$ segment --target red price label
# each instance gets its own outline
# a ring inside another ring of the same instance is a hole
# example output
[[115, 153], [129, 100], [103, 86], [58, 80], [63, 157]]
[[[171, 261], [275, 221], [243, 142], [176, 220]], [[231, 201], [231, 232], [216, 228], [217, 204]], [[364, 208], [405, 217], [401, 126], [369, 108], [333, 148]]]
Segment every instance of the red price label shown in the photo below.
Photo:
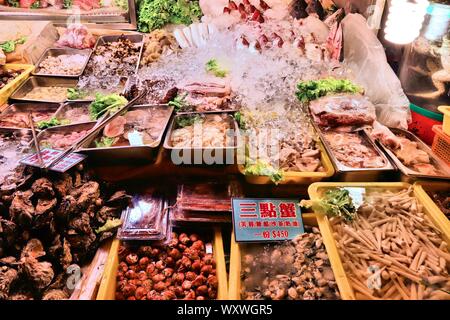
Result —
[[288, 238], [289, 234], [288, 230], [279, 230], [275, 231], [272, 231], [272, 237], [273, 239], [284, 238]]

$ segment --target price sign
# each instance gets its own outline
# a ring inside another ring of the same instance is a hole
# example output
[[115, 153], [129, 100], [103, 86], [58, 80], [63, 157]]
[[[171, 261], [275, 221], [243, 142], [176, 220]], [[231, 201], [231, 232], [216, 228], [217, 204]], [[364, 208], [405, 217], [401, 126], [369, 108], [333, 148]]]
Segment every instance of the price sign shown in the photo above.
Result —
[[252, 199], [232, 198], [232, 204], [234, 229], [236, 242], [261, 242], [291, 240], [298, 235], [304, 233], [304, 228], [300, 208], [298, 204], [298, 200], [292, 199]]
[[[85, 159], [87, 156], [82, 154], [74, 153], [70, 153], [60, 160], [50, 167], [49, 170], [60, 172], [64, 172], [68, 170]], [[46, 148], [41, 151], [41, 155], [44, 165], [47, 166], [50, 164], [63, 154], [63, 151]], [[25, 157], [19, 161], [22, 164], [42, 168], [40, 162], [36, 152]]]

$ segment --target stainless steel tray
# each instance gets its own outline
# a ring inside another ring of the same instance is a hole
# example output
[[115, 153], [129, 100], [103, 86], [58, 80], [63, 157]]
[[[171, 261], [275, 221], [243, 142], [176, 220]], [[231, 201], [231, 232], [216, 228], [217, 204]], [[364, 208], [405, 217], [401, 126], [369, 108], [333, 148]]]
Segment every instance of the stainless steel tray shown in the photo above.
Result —
[[[192, 113], [188, 116], [198, 115], [206, 117], [216, 114], [222, 115], [223, 114], [227, 116], [228, 120], [232, 124], [231, 128], [235, 130], [234, 142], [234, 146], [226, 147], [173, 147], [171, 143], [171, 137], [172, 133], [175, 129], [175, 122], [177, 118], [184, 115], [176, 115], [173, 119], [169, 127], [164, 143], [164, 149], [177, 153], [180, 159], [190, 159], [190, 163], [182, 163], [180, 164], [197, 165], [206, 165], [217, 164], [215, 163], [206, 163], [203, 155], [206, 153], [214, 159], [219, 156], [223, 164], [235, 164], [236, 160], [238, 135], [239, 133], [239, 128], [237, 123], [233, 117], [229, 114], [220, 112], [210, 113], [206, 114], [200, 113]], [[231, 163], [227, 156], [232, 151], [233, 158]], [[202, 154], [201, 159], [197, 159], [195, 155]], [[181, 163], [174, 163], [178, 165]]]
[[[48, 48], [42, 55], [36, 64], [33, 72], [32, 73], [33, 75], [44, 76], [48, 76], [68, 78], [74, 78], [78, 77], [82, 75], [92, 53], [92, 50], [88, 49], [82, 50], [67, 48]], [[73, 75], [55, 74], [48, 74], [40, 72], [40, 64], [48, 57], [57, 57], [63, 55], [74, 55], [79, 54], [85, 56], [85, 61], [79, 73]]]
[[48, 103], [61, 103], [67, 100], [65, 99], [61, 101], [45, 100], [44, 99], [40, 100], [32, 99], [25, 98], [26, 94], [30, 92], [33, 88], [38, 87], [53, 87], [51, 86], [60, 87], [66, 87], [68, 88], [75, 87], [77, 83], [77, 79], [62, 78], [54, 77], [38, 77], [32, 76], [25, 81], [11, 96], [10, 99], [14, 100], [23, 101], [45, 102]]
[[[71, 146], [75, 146], [80, 142], [87, 136], [90, 134], [89, 130], [90, 130], [95, 126], [96, 122], [84, 122], [86, 123], [81, 123], [62, 126], [57, 126], [49, 128], [46, 129], [40, 132], [37, 136], [38, 143], [40, 144], [40, 142], [48, 137], [52, 134], [58, 133], [63, 134], [69, 133], [71, 132], [84, 130], [88, 130], [87, 134], [74, 142]], [[41, 145], [41, 149], [45, 148]], [[30, 144], [33, 145], [33, 142]]]
[[[65, 116], [66, 112], [71, 109], [81, 108], [85, 108], [88, 109], [90, 102], [68, 102], [61, 105], [56, 112], [54, 116], [59, 120], [67, 119]], [[76, 120], [71, 122], [70, 124], [75, 124], [87, 122], [91, 122], [90, 118], [88, 121], [84, 121]], [[87, 109], [87, 116], [89, 117], [89, 111]]]
[[[117, 93], [122, 95], [125, 93], [126, 89], [127, 78], [125, 77], [121, 77], [120, 82], [120, 86], [119, 84], [120, 89]], [[72, 100], [68, 98], [67, 99], [66, 101], [69, 102], [76, 102], [78, 103], [87, 102], [89, 103], [95, 100], [95, 97], [90, 97], [89, 97], [82, 99], [78, 99]], [[101, 89], [93, 89], [87, 91], [93, 91], [93, 94], [95, 96], [95, 92], [94, 91], [97, 91], [100, 93], [105, 94], [111, 94], [116, 92], [109, 91], [107, 92]], [[78, 86], [78, 82], [76, 86], [73, 87], [77, 88]]]
[[[10, 104], [0, 115], [0, 119], [2, 119], [6, 116], [12, 114], [16, 112], [21, 112], [42, 111], [46, 111], [48, 110], [51, 114], [49, 118], [54, 117], [56, 112], [60, 106], [60, 104], [56, 103], [19, 103], [15, 104]], [[0, 127], [4, 129], [20, 129], [31, 130], [30, 128], [10, 127]]]
[[93, 57], [98, 46], [105, 44], [109, 42], [113, 42], [118, 41], [118, 39], [122, 37], [128, 39], [132, 42], [140, 45], [140, 47], [136, 66], [135, 73], [138, 71], [144, 45], [144, 35], [140, 34], [130, 34], [126, 35], [113, 35], [101, 36], [98, 38], [92, 53], [91, 57]]
[[429, 155], [431, 162], [436, 168], [444, 173], [443, 175], [425, 175], [412, 170], [406, 167], [395, 155], [389, 148], [378, 142], [381, 147], [385, 153], [389, 156], [400, 171], [401, 174], [400, 177], [402, 181], [411, 183], [419, 179], [435, 179], [450, 180], [450, 167], [438, 157], [434, 154], [430, 148], [416, 136], [408, 131], [400, 129], [394, 128], [388, 128], [396, 135], [400, 134], [404, 136], [412, 141], [417, 143], [419, 149], [425, 151]]
[[[173, 112], [173, 108], [166, 105], [147, 105], [145, 106], [135, 106], [127, 108], [117, 113], [102, 124], [96, 128], [95, 132], [81, 145], [78, 151], [81, 153], [88, 154], [90, 159], [93, 161], [98, 161], [112, 163], [122, 163], [131, 161], [138, 162], [152, 162], [155, 160], [165, 132], [170, 119]], [[165, 125], [158, 138], [152, 145], [136, 146], [121, 146], [105, 148], [92, 148], [90, 146], [99, 135], [106, 125], [118, 116], [123, 114], [129, 111], [141, 108], [152, 108], [155, 107], [168, 108], [167, 116], [164, 121]]]
[[333, 176], [333, 180], [359, 182], [392, 180], [396, 178], [395, 174], [396, 168], [363, 129], [352, 133], [357, 133], [361, 136], [362, 140], [374, 149], [383, 160], [386, 166], [379, 168], [355, 168], [349, 167], [341, 163], [336, 157], [330, 145], [318, 125], [313, 120], [312, 123], [322, 142], [328, 154], [335, 169], [335, 175]]

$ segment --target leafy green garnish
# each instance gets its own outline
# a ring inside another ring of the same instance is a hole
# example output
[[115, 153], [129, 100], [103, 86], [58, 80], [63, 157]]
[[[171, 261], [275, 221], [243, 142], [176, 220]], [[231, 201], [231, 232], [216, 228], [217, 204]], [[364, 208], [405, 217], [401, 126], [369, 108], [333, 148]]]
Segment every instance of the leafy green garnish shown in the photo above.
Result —
[[337, 79], [331, 77], [323, 79], [298, 82], [297, 87], [296, 96], [301, 102], [306, 103], [312, 100], [325, 96], [329, 94], [338, 93], [363, 93], [363, 88], [354, 84], [350, 80], [344, 79]]
[[247, 128], [247, 127], [243, 114], [239, 111], [237, 112], [235, 112], [234, 117], [238, 124], [241, 129], [246, 130]]
[[183, 94], [185, 95], [177, 95], [173, 100], [168, 103], [169, 106], [174, 106], [174, 108], [175, 112], [179, 112], [179, 111], [184, 109], [189, 106], [188, 105], [185, 100], [187, 93]]
[[259, 160], [252, 164], [246, 165], [244, 172], [246, 176], [247, 175], [268, 176], [271, 180], [273, 183], [277, 184], [284, 179], [284, 173], [282, 170], [276, 169], [270, 164], [265, 161]]
[[73, 4], [73, 0], [64, 0], [63, 3], [63, 8], [65, 9], [69, 9], [71, 8]]
[[19, 7], [20, 5], [18, 0], [7, 0], [8, 4], [12, 7]]
[[30, 9], [36, 9], [40, 8], [40, 1], [35, 1], [30, 7]]
[[113, 230], [122, 225], [122, 223], [121, 219], [118, 219], [114, 218], [112, 219], [108, 219], [104, 225], [94, 231], [97, 233], [97, 234]]
[[128, 1], [126, 0], [114, 0], [114, 4], [118, 7], [124, 10], [128, 10]]
[[25, 43], [27, 39], [25, 36], [23, 36], [15, 40], [11, 40], [4, 42], [0, 44], [0, 48], [6, 53], [10, 53], [15, 51], [16, 47], [16, 45]]
[[216, 59], [211, 59], [206, 63], [205, 67], [206, 71], [213, 74], [217, 77], [223, 78], [227, 76], [228, 72], [227, 70], [220, 68], [220, 67]]
[[116, 139], [117, 138], [105, 137], [101, 137], [100, 140], [96, 140], [94, 141], [96, 149], [97, 148], [106, 148], [110, 147], [115, 143]]
[[184, 127], [193, 125], [194, 123], [203, 121], [201, 117], [198, 115], [192, 116], [188, 115], [190, 116], [183, 116], [177, 117], [175, 121], [178, 128], [184, 128]]
[[120, 95], [116, 94], [102, 95], [104, 94], [97, 93], [94, 101], [90, 104], [89, 109], [90, 116], [92, 120], [96, 120], [106, 113], [113, 113], [118, 111], [121, 107], [125, 106], [128, 102], [126, 98]]
[[77, 100], [85, 98], [88, 94], [89, 93], [85, 91], [78, 88], [68, 88], [67, 91], [67, 98], [70, 100]]
[[70, 120], [66, 119], [60, 120], [54, 117], [53, 117], [49, 120], [44, 120], [37, 123], [37, 128], [41, 130], [52, 127], [61, 125], [65, 125], [70, 124]]
[[321, 199], [317, 200], [307, 201], [302, 201], [300, 205], [308, 208], [311, 207], [314, 211], [330, 216], [341, 217], [347, 221], [353, 221], [357, 215], [357, 211], [352, 199], [347, 189], [334, 188], [326, 191]]
[[149, 32], [161, 28], [167, 24], [182, 24], [189, 25], [200, 18], [202, 14], [201, 11], [198, 0], [141, 0], [138, 9], [138, 29], [142, 32]]

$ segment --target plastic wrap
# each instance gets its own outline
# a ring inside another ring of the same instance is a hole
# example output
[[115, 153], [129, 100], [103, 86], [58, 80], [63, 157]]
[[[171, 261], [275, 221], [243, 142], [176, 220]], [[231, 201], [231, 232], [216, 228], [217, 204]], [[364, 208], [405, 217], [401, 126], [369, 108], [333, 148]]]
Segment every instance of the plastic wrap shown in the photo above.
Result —
[[165, 200], [164, 196], [155, 190], [152, 190], [143, 194], [138, 194], [133, 196], [131, 205], [123, 211], [121, 218], [123, 223], [121, 227], [118, 231], [118, 238], [125, 240], [160, 240], [165, 239], [167, 233], [168, 225], [167, 201]]
[[386, 56], [383, 47], [373, 32], [370, 30], [364, 17], [358, 14], [349, 14], [342, 20], [344, 44], [344, 61], [351, 69], [357, 82], [365, 87], [365, 93], [376, 107], [377, 117], [378, 121], [387, 126], [406, 129], [411, 117], [409, 109], [409, 102], [402, 88], [399, 80], [387, 62]]

